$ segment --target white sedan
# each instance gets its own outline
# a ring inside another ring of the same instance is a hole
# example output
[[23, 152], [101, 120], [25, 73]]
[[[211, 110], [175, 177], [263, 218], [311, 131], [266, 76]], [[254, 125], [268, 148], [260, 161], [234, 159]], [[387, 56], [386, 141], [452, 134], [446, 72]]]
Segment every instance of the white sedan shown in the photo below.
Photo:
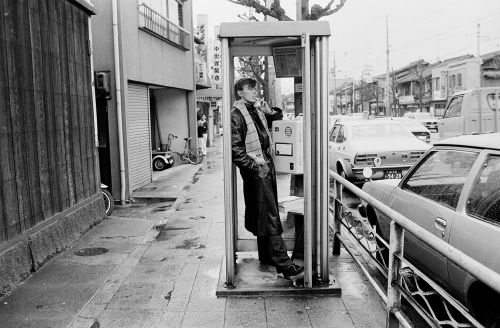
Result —
[[362, 172], [365, 167], [370, 167], [373, 171], [372, 179], [400, 179], [416, 160], [430, 148], [427, 143], [416, 138], [406, 128], [396, 121], [382, 120], [359, 120], [357, 121], [339, 121], [332, 128], [329, 135], [329, 168], [353, 182], [363, 182], [365, 179]]
[[426, 112], [418, 112], [414, 113], [406, 113], [404, 116], [405, 118], [417, 120], [419, 122], [431, 131], [438, 132], [438, 130], [439, 120], [436, 118], [431, 116], [431, 114]]
[[431, 141], [431, 133], [428, 128], [416, 121], [411, 119], [396, 117], [394, 117], [391, 119], [397, 121], [406, 127], [415, 137], [428, 143], [432, 142]]

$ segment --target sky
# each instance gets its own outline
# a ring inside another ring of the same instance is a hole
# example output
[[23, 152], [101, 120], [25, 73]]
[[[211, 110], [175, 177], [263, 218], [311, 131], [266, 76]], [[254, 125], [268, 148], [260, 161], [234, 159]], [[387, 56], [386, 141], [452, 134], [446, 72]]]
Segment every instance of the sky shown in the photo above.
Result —
[[[330, 40], [329, 63], [330, 69], [335, 68], [337, 78], [352, 78], [359, 80], [363, 74], [379, 75], [386, 73], [386, 17], [388, 23], [389, 55], [389, 69], [397, 69], [422, 58], [431, 63], [461, 55], [470, 54], [476, 55], [478, 43], [478, 23], [480, 34], [479, 43], [481, 55], [495, 51], [500, 51], [500, 0], [348, 0], [343, 8], [335, 14], [320, 18], [329, 22], [332, 34]], [[226, 0], [193, 0], [193, 12], [195, 21], [198, 14], [207, 14], [210, 34], [213, 35], [213, 26], [225, 22], [236, 22], [241, 20], [236, 16], [247, 11], [245, 7], [234, 4]], [[295, 0], [280, 0], [289, 17], [295, 18]], [[328, 0], [309, 0], [310, 6], [316, 4], [325, 5]]]

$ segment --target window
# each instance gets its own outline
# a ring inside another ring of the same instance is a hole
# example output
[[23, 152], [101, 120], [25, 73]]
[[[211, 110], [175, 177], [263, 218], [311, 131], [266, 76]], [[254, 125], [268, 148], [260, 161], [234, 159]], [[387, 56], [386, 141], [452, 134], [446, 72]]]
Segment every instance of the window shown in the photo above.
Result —
[[181, 20], [182, 22], [182, 9], [182, 5], [178, 2], [175, 0], [167, 0], [168, 4], [168, 17], [170, 21], [177, 25], [182, 27]]
[[191, 42], [190, 33], [182, 28], [183, 22], [182, 8], [185, 0], [138, 0], [142, 1], [138, 7], [139, 15], [139, 29], [141, 29], [185, 50], [189, 50], [191, 46]]
[[462, 102], [463, 96], [459, 96], [451, 99], [450, 103], [446, 111], [444, 116], [445, 118], [456, 117], [460, 117], [461, 113]]
[[440, 79], [438, 76], [435, 80], [435, 91], [439, 91], [440, 89]]
[[457, 85], [458, 87], [462, 87], [462, 75], [460, 72], [457, 76]]
[[196, 70], [197, 78], [198, 82], [200, 80], [204, 80], [204, 67], [203, 63], [197, 63], [196, 66]]
[[444, 112], [445, 104], [440, 104], [436, 103], [435, 105], [434, 114], [437, 117], [442, 117]]
[[329, 141], [334, 142], [335, 140], [335, 138], [340, 128], [340, 126], [339, 125], [335, 125], [331, 132], [330, 131]]
[[489, 108], [494, 111], [498, 109], [497, 106], [499, 106], [500, 102], [500, 93], [491, 93], [486, 96], [487, 102]]
[[183, 19], [183, 7], [182, 3], [179, 2], [178, 4], [178, 8], [177, 12], [179, 21], [179, 26], [183, 27], [184, 26]]
[[455, 87], [455, 75], [451, 75], [450, 77], [449, 75], [449, 88], [452, 89]]
[[163, 16], [164, 17], [168, 17], [167, 10], [167, 5], [166, 0], [143, 0], [142, 3], [143, 3], [149, 7], [157, 13]]
[[494, 156], [492, 155], [486, 160], [480, 173], [474, 183], [470, 194], [466, 204], [466, 211], [469, 215], [500, 224], [500, 156]]
[[448, 207], [455, 209], [465, 182], [474, 162], [476, 160], [478, 153], [458, 150], [439, 150], [431, 152], [419, 166], [404, 183], [402, 189], [406, 190], [431, 200]]
[[341, 143], [345, 141], [345, 137], [344, 130], [343, 126], [340, 126], [338, 134], [335, 142], [337, 143]]
[[430, 81], [426, 81], [424, 85], [425, 85], [424, 91], [426, 92], [424, 93], [427, 93], [431, 91], [432, 89], [432, 83]]
[[182, 27], [182, 3], [176, 0], [143, 0], [142, 3], [146, 5], [159, 14], [164, 17], [169, 19], [173, 23], [177, 25]]

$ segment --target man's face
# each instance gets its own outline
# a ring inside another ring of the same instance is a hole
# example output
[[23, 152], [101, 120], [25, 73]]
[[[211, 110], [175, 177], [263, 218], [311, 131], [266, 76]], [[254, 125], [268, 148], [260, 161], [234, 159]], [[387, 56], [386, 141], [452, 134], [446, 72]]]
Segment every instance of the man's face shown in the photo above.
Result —
[[240, 90], [239, 89], [238, 94], [244, 101], [248, 103], [252, 103], [252, 104], [256, 102], [257, 98], [256, 99], [257, 94], [257, 90], [249, 85], [244, 85], [243, 88], [243, 90]]

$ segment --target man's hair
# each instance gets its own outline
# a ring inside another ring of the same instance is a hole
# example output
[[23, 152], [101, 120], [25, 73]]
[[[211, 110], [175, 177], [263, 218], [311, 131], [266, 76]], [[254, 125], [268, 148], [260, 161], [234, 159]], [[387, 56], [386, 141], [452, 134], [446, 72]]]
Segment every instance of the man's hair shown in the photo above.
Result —
[[247, 85], [253, 88], [255, 87], [257, 82], [256, 81], [255, 79], [247, 77], [244, 77], [237, 81], [234, 86], [234, 92], [236, 100], [238, 100], [242, 97], [239, 96], [237, 91], [239, 91], [243, 90], [245, 85]]

